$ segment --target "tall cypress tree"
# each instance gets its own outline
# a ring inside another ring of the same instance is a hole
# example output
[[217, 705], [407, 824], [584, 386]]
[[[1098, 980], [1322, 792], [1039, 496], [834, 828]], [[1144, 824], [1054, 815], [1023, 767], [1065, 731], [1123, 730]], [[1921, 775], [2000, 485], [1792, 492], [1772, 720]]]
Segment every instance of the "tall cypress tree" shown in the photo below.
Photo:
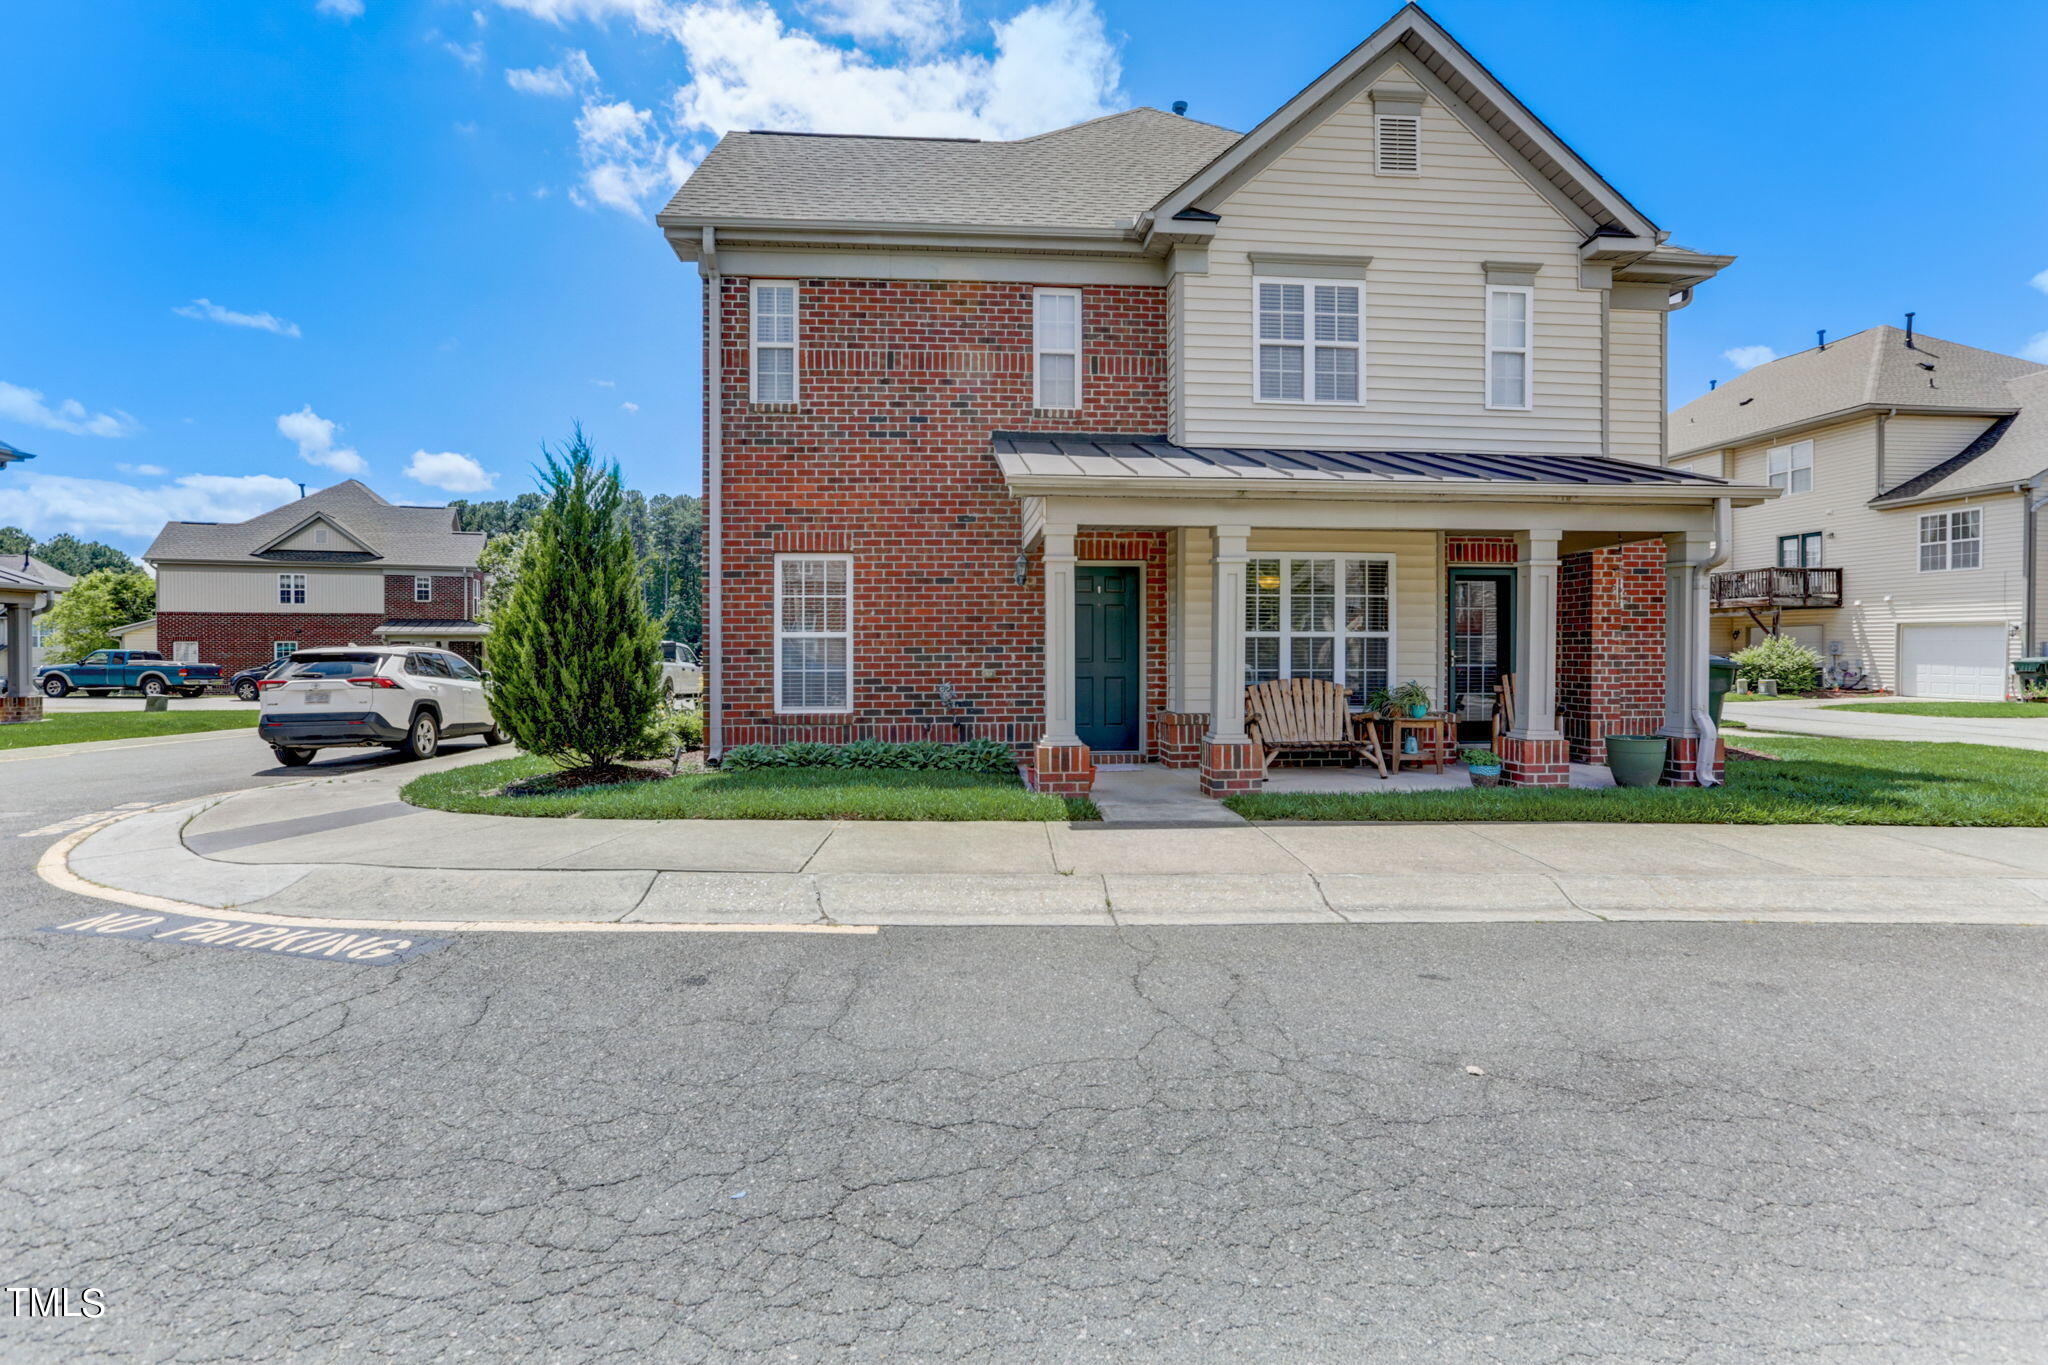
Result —
[[616, 464], [600, 463], [577, 425], [570, 443], [558, 453], [544, 446], [539, 482], [547, 501], [530, 522], [519, 577], [488, 638], [493, 714], [501, 728], [523, 749], [569, 768], [601, 768], [635, 747], [660, 707], [660, 637], [646, 610], [639, 564], [625, 514], [625, 498]]

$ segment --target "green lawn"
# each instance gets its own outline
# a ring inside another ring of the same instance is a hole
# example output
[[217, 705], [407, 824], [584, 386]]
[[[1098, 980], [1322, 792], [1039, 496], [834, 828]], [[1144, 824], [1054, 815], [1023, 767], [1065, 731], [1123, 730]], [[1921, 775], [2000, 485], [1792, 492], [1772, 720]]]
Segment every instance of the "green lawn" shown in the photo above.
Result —
[[1100, 818], [1091, 801], [1031, 793], [1013, 776], [933, 771], [794, 769], [690, 773], [666, 780], [584, 788], [557, 794], [506, 796], [492, 794], [507, 783], [553, 770], [546, 760], [522, 757], [437, 772], [407, 783], [400, 796], [411, 804], [458, 812], [522, 816], [645, 819], [995, 820], [1052, 821]]
[[1922, 716], [1973, 718], [2013, 718], [2048, 719], [2048, 703], [2008, 702], [1908, 702], [1847, 703], [1821, 709]]
[[2048, 754], [1969, 744], [1845, 740], [1787, 736], [1744, 736], [1741, 746], [1785, 761], [1730, 761], [1727, 784], [1717, 789], [1467, 789], [1434, 792], [1330, 794], [1253, 794], [1227, 798], [1225, 805], [1254, 820], [1423, 821], [1577, 821], [1664, 823], [2048, 826]]
[[139, 711], [98, 713], [54, 712], [41, 721], [0, 726], [0, 750], [84, 742], [248, 728], [256, 726], [259, 713], [252, 707], [245, 711], [197, 711], [152, 713]]

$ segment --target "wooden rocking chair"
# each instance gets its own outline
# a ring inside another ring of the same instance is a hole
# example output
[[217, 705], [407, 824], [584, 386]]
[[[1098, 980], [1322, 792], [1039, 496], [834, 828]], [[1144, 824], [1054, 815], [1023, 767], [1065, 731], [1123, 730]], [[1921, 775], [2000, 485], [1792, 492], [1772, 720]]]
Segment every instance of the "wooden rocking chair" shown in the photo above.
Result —
[[1276, 753], [1292, 750], [1345, 749], [1372, 763], [1383, 779], [1389, 776], [1378, 734], [1369, 722], [1363, 728], [1363, 738], [1354, 727], [1344, 687], [1330, 681], [1310, 679], [1287, 679], [1252, 685], [1246, 689], [1247, 734], [1262, 746], [1262, 772], [1269, 770]]
[[1505, 673], [1498, 678], [1495, 690], [1496, 699], [1492, 723], [1491, 748], [1498, 754], [1501, 736], [1513, 726], [1515, 702], [1515, 674]]

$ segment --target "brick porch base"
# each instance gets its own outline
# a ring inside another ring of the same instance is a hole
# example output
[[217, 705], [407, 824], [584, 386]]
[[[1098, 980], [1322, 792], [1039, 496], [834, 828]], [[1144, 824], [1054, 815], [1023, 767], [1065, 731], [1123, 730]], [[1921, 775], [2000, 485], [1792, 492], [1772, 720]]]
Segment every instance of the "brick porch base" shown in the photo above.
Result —
[[1064, 796], [1085, 796], [1092, 790], [1095, 774], [1092, 752], [1086, 745], [1048, 745], [1042, 741], [1034, 746], [1027, 780], [1032, 789], [1041, 793]]
[[38, 693], [24, 696], [11, 696], [0, 697], [0, 724], [22, 723], [37, 721], [43, 719], [43, 698]]
[[1260, 790], [1264, 782], [1260, 748], [1255, 742], [1216, 743], [1205, 738], [1201, 744], [1199, 785], [1202, 796], [1216, 798]]
[[[1695, 787], [1699, 785], [1695, 767], [1699, 751], [1700, 740], [1696, 737], [1669, 738], [1666, 765], [1661, 785], [1676, 787]], [[1717, 739], [1713, 770], [1716, 777], [1725, 779], [1726, 755], [1726, 742]]]
[[1156, 715], [1155, 728], [1157, 759], [1162, 766], [1178, 769], [1191, 769], [1200, 767], [1203, 738], [1209, 722], [1208, 713], [1178, 713], [1162, 711]]
[[1504, 761], [1502, 779], [1504, 786], [1567, 786], [1569, 778], [1569, 741], [1561, 737], [1550, 739], [1529, 739], [1503, 735], [1498, 744], [1498, 752]]

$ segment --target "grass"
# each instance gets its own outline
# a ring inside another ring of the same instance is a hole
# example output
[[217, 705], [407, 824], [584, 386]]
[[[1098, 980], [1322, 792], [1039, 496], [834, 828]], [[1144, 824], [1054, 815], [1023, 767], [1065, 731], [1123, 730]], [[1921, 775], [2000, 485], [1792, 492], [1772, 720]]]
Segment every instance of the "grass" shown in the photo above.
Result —
[[224, 711], [71, 713], [50, 713], [43, 721], [0, 726], [0, 750], [255, 727], [259, 715], [253, 708], [245, 711]]
[[1847, 703], [1820, 709], [1935, 717], [2048, 719], [2048, 703], [2001, 702], [1939, 702]]
[[1101, 818], [1092, 801], [1032, 793], [1010, 775], [891, 770], [777, 769], [739, 773], [691, 772], [667, 780], [584, 787], [556, 794], [509, 796], [496, 794], [505, 784], [545, 773], [554, 767], [544, 759], [521, 757], [442, 771], [418, 778], [404, 787], [401, 798], [415, 805], [456, 812], [520, 816], [643, 819], [986, 820], [1021, 821], [1091, 820]]
[[1253, 820], [1449, 821], [1996, 826], [2048, 826], [2048, 753], [1965, 744], [1745, 736], [1743, 747], [1784, 761], [1730, 761], [1726, 785], [1713, 789], [1468, 789], [1447, 791], [1325, 794], [1258, 793], [1227, 798], [1225, 805]]

